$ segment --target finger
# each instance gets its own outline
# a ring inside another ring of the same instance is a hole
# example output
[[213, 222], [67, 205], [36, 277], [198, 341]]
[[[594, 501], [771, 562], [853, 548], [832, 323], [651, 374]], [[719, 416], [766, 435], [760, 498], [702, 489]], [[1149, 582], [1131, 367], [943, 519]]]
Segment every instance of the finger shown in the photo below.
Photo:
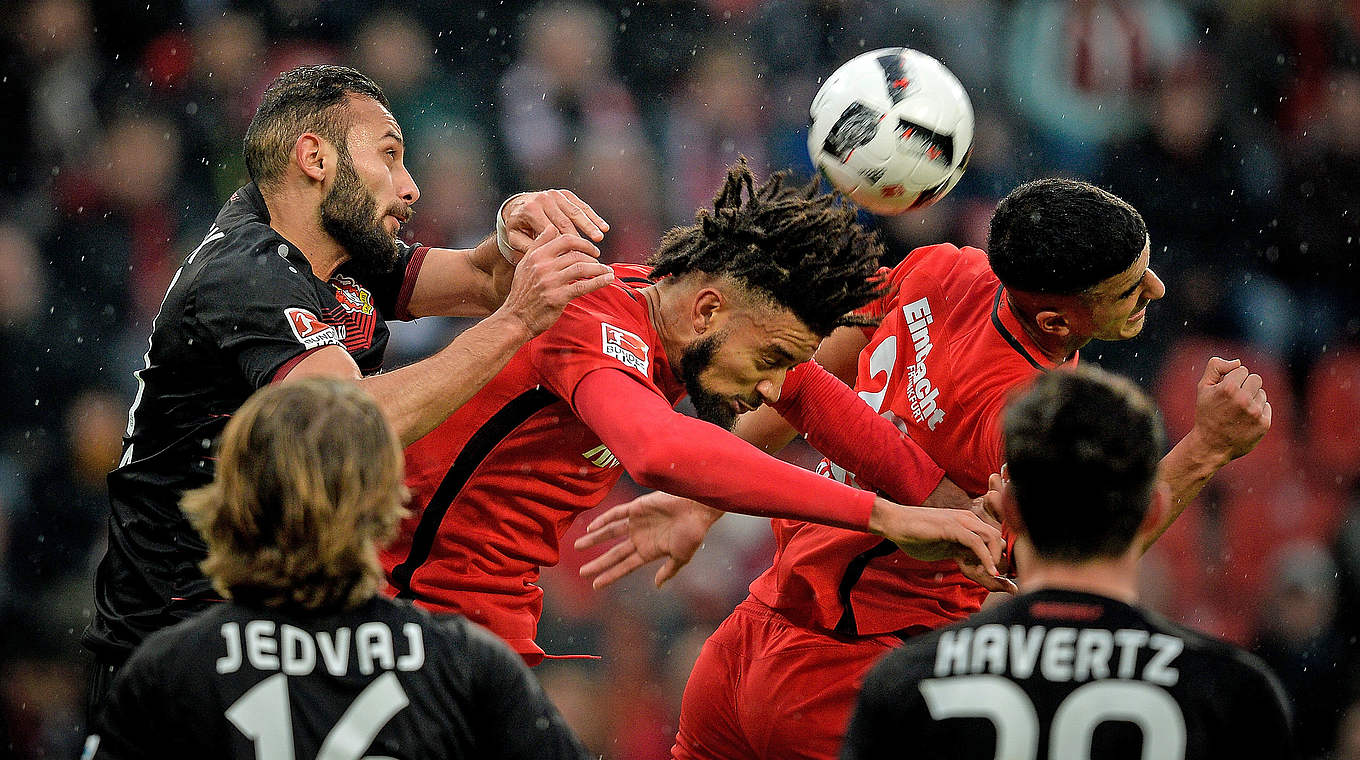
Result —
[[1217, 357], [1211, 357], [1208, 362], [1200, 384], [1209, 385], [1217, 383], [1225, 375], [1230, 371], [1240, 366], [1241, 362], [1237, 359], [1227, 360]]
[[559, 190], [560, 204], [561, 209], [569, 218], [577, 233], [596, 241], [601, 241], [604, 237], [604, 233], [596, 219], [592, 218], [579, 204], [579, 199], [573, 200], [574, 196], [565, 190]]
[[571, 205], [556, 191], [547, 191], [540, 198], [540, 203], [547, 218], [563, 235], [576, 234], [578, 230], [566, 212], [564, 206]]
[[570, 256], [572, 262], [578, 261], [598, 264], [599, 249], [589, 241], [575, 234], [569, 235], [559, 235], [543, 245], [546, 255], [563, 257]]
[[647, 563], [639, 554], [633, 554], [601, 574], [593, 580], [592, 587], [597, 590], [608, 586]]
[[1240, 387], [1245, 381], [1250, 374], [1249, 370], [1245, 367], [1239, 366], [1222, 377], [1221, 384], [1230, 389]]
[[1268, 429], [1271, 425], [1272, 413], [1271, 404], [1268, 402], [1264, 404], [1262, 412], [1262, 422]]
[[583, 201], [571, 191], [565, 189], [560, 191], [570, 200], [572, 204], [576, 207], [584, 214], [601, 230], [606, 232], [610, 229], [610, 225], [601, 217], [599, 216], [591, 206]]
[[996, 562], [992, 557], [992, 552], [983, 539], [975, 533], [963, 530], [956, 540], [975, 555], [989, 575], [1000, 575]]
[[621, 562], [629, 556], [636, 553], [636, 546], [629, 540], [624, 540], [613, 546], [598, 557], [582, 565], [579, 572], [583, 577], [596, 576]]
[[594, 291], [611, 284], [614, 280], [614, 274], [612, 270], [590, 278], [577, 280], [567, 285], [567, 297], [573, 299]]
[[626, 521], [630, 512], [630, 506], [633, 502], [630, 501], [622, 504], [618, 504], [608, 509], [601, 514], [595, 517], [587, 527], [587, 532], [592, 532], [599, 529], [601, 525], [621, 520]]
[[662, 566], [657, 572], [654, 578], [654, 583], [657, 588], [661, 588], [665, 582], [673, 578], [683, 565], [674, 558], [668, 558]]
[[555, 226], [550, 225], [531, 233], [511, 229], [507, 230], [507, 241], [511, 247], [517, 250], [525, 250], [562, 236], [560, 232]]
[[626, 518], [606, 524], [603, 528], [596, 529], [594, 524], [588, 529], [587, 533], [578, 538], [573, 545], [578, 550], [584, 550], [601, 544], [613, 539], [625, 537], [628, 533], [628, 524]]
[[[613, 272], [612, 268], [592, 260], [581, 261], [578, 257], [573, 263], [562, 262], [566, 265], [552, 276], [555, 281], [565, 283], [596, 277]], [[580, 254], [572, 254], [574, 258]]]
[[1006, 593], [1018, 593], [1018, 588], [1011, 580], [1002, 576], [989, 575], [979, 567], [960, 561], [959, 566], [961, 574], [990, 591]]
[[1248, 376], [1243, 383], [1242, 388], [1248, 395], [1253, 395], [1262, 388], [1263, 381], [1260, 375], [1252, 373]]

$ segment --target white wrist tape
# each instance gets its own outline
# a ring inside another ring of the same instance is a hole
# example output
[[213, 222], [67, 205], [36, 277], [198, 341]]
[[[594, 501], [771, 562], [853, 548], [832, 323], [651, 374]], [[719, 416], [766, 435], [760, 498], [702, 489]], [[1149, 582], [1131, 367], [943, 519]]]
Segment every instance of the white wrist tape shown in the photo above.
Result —
[[496, 214], [496, 239], [499, 251], [505, 260], [513, 266], [517, 264], [518, 258], [516, 254], [520, 253], [509, 244], [507, 231], [503, 215], [504, 210], [511, 200], [526, 193], [517, 193], [506, 199], [501, 205]]

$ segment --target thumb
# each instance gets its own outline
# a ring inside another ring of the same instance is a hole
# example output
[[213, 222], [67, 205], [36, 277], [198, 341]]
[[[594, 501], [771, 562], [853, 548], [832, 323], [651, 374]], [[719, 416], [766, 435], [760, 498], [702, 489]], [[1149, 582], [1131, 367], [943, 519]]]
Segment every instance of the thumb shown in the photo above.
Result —
[[680, 568], [680, 564], [675, 558], [668, 558], [655, 575], [654, 581], [657, 588], [661, 588], [665, 582], [674, 577]]
[[1207, 365], [1201, 381], [1201, 385], [1211, 385], [1218, 382], [1231, 371], [1242, 365], [1240, 359], [1226, 360], [1219, 357], [1211, 357]]

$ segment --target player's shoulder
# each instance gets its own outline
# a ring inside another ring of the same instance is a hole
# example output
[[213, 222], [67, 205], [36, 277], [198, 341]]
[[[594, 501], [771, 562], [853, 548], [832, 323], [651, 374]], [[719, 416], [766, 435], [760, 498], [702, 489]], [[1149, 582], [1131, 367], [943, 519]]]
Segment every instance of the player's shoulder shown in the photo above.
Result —
[[889, 289], [898, 293], [899, 299], [939, 292], [949, 300], [958, 300], [962, 295], [975, 290], [985, 290], [996, 283], [995, 275], [991, 272], [986, 254], [979, 249], [968, 246], [957, 246], [948, 242], [915, 248], [887, 274]]
[[211, 607], [200, 614], [150, 634], [134, 651], [126, 663], [125, 670], [131, 673], [158, 673], [183, 672], [196, 668], [204, 659], [203, 653], [215, 651], [214, 645], [221, 641], [220, 632], [222, 624], [230, 620], [236, 611], [231, 603], [220, 603]]
[[1235, 644], [1170, 620], [1151, 610], [1137, 608], [1150, 631], [1175, 638], [1183, 642], [1183, 657], [1201, 660], [1205, 671], [1218, 674], [1225, 678], [1236, 678], [1246, 681], [1260, 682], [1273, 688], [1278, 680], [1264, 661], [1252, 653]]

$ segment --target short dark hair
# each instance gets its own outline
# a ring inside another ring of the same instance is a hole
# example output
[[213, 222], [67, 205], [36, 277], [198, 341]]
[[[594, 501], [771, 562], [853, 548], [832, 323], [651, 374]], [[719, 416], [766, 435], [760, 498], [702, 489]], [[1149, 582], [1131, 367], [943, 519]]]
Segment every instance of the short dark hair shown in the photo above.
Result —
[[1048, 178], [1022, 184], [1001, 200], [991, 219], [988, 240], [988, 253], [991, 269], [1007, 288], [1026, 292], [1065, 295], [1079, 294], [1129, 268], [1148, 244], [1147, 226], [1138, 211], [1114, 194], [1085, 182], [1059, 178]]
[[744, 159], [728, 169], [724, 183], [714, 200], [714, 210], [699, 209], [694, 224], [668, 231], [650, 261], [653, 277], [678, 276], [693, 272], [729, 277], [755, 294], [793, 312], [813, 332], [824, 337], [840, 325], [870, 323], [850, 313], [876, 298], [882, 285], [875, 276], [883, 248], [876, 235], [858, 223], [856, 209], [833, 194], [821, 193], [816, 179], [804, 186], [786, 186], [787, 172], [776, 173], [758, 187]]
[[332, 65], [313, 65], [299, 67], [282, 73], [271, 83], [254, 115], [244, 137], [244, 158], [250, 178], [263, 190], [271, 189], [282, 177], [290, 160], [290, 154], [298, 137], [305, 132], [313, 132], [332, 144], [346, 157], [349, 126], [348, 100], [353, 94], [368, 97], [389, 108], [389, 103], [379, 86], [368, 77], [351, 68]]
[[1045, 373], [1007, 407], [1004, 416], [1004, 451], [1010, 483], [1022, 519], [1036, 551], [1045, 558], [1074, 562], [1118, 556], [1127, 550], [1149, 508], [1164, 440], [1157, 410], [1149, 398], [1128, 380], [1094, 368], [1081, 367]]

